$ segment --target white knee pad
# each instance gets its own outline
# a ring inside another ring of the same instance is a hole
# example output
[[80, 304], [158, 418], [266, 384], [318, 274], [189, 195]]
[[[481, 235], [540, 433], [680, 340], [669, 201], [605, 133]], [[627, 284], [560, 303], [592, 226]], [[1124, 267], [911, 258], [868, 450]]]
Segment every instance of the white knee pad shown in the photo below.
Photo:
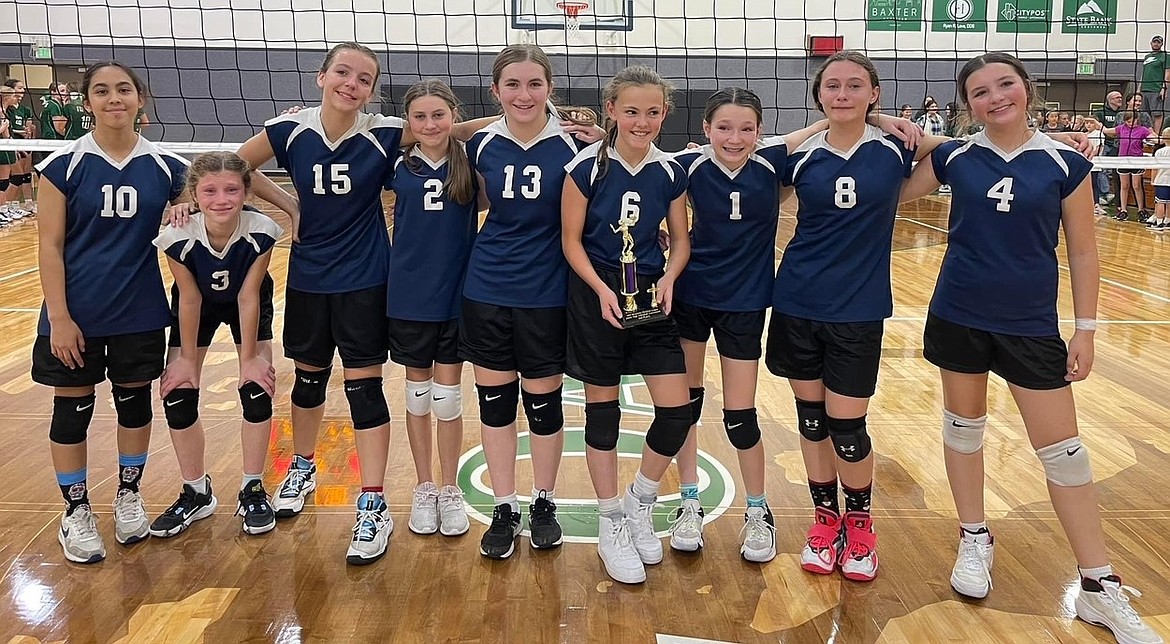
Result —
[[431, 396], [431, 407], [437, 419], [441, 421], [451, 421], [460, 418], [462, 414], [462, 398], [460, 385], [449, 385], [435, 384], [432, 389]]
[[944, 409], [942, 430], [943, 442], [946, 447], [963, 454], [974, 454], [983, 448], [984, 434], [987, 417], [985, 415], [977, 419], [964, 418]]
[[408, 414], [415, 416], [425, 416], [430, 413], [432, 407], [431, 402], [432, 380], [428, 380], [419, 382], [405, 380], [405, 406]]
[[1078, 436], [1070, 438], [1039, 449], [1036, 452], [1044, 468], [1047, 480], [1055, 485], [1065, 487], [1074, 487], [1089, 484], [1092, 480], [1092, 471], [1087, 450]]

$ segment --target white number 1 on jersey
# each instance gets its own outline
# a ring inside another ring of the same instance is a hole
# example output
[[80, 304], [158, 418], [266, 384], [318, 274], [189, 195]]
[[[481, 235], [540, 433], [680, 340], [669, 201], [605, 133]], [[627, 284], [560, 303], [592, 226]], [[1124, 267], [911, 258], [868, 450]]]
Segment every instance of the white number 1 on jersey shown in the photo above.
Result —
[[990, 188], [986, 196], [991, 199], [996, 200], [996, 210], [1000, 212], [1010, 212], [1011, 208], [1011, 203], [1014, 198], [1013, 189], [1013, 177], [1004, 177]]

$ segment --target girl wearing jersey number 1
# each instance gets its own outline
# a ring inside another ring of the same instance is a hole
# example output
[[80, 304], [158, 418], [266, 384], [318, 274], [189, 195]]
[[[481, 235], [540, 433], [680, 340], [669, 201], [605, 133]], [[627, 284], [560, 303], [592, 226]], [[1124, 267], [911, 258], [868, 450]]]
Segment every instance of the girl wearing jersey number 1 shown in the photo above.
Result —
[[284, 231], [268, 217], [243, 205], [251, 189], [250, 167], [233, 152], [211, 152], [195, 158], [188, 173], [187, 188], [199, 210], [184, 227], [167, 227], [153, 242], [164, 253], [174, 279], [171, 304], [173, 318], [167, 367], [159, 388], [183, 483], [178, 499], [150, 525], [150, 533], [157, 537], [172, 537], [184, 531], [194, 521], [210, 516], [218, 505], [204, 463], [205, 434], [199, 418], [200, 377], [205, 355], [220, 324], [228, 324], [239, 359], [238, 391], [243, 415], [241, 434], [243, 469], [236, 512], [243, 517], [242, 530], [248, 534], [261, 534], [275, 528], [275, 516], [262, 483], [270, 430], [275, 373], [272, 363], [273, 282], [267, 271], [273, 246]]
[[[660, 563], [663, 557], [662, 544], [654, 530], [652, 514], [661, 478], [685, 441], [691, 422], [685, 362], [674, 320], [666, 318], [623, 329], [623, 302], [639, 294], [669, 315], [674, 285], [689, 256], [686, 204], [687, 176], [681, 165], [654, 145], [670, 107], [673, 88], [651, 69], [633, 65], [616, 74], [602, 90], [608, 130], [604, 140], [585, 149], [567, 166], [571, 180], [565, 182], [562, 200], [564, 253], [574, 273], [569, 278], [567, 373], [585, 383], [585, 428], [586, 460], [599, 505], [599, 554], [608, 575], [621, 583], [640, 583], [646, 580], [645, 565]], [[630, 487], [619, 487], [617, 446], [620, 434], [619, 386], [624, 374], [642, 374], [654, 405], [654, 419], [647, 431], [639, 469]], [[665, 219], [672, 249], [668, 263], [658, 242], [658, 231]]]
[[[476, 188], [463, 144], [451, 132], [458, 118], [458, 100], [448, 85], [435, 79], [413, 84], [402, 98], [407, 125], [418, 141], [395, 164], [390, 186], [395, 192], [393, 237], [387, 288], [390, 358], [406, 368], [405, 399], [407, 432], [419, 484], [414, 489], [409, 529], [419, 534], [461, 535], [470, 527], [456, 475], [463, 434], [461, 387], [462, 360], [458, 357], [458, 319], [465, 272], [477, 226]], [[437, 421], [437, 445], [442, 487], [436, 486], [432, 467], [431, 413]]]
[[[953, 196], [948, 243], [923, 335], [924, 357], [940, 369], [944, 402], [942, 429], [945, 463], [960, 522], [960, 542], [950, 584], [958, 593], [982, 599], [990, 590], [995, 545], [985, 522], [983, 437], [987, 419], [988, 371], [1003, 376], [1024, 420], [1027, 435], [1043, 467], [1051, 500], [1074, 552], [1081, 580], [1073, 603], [1078, 618], [1107, 627], [1123, 644], [1152, 644], [1164, 641], [1132, 610], [1128, 592], [1110, 566], [1087, 449], [1080, 439], [1070, 383], [1086, 379], [1093, 364], [1099, 277], [1090, 178], [1091, 163], [1073, 150], [1029, 129], [1028, 118], [1037, 96], [1024, 66], [1012, 55], [996, 52], [973, 58], [957, 77], [958, 96], [985, 130], [968, 141], [951, 141], [934, 150], [929, 163], [920, 164], [904, 190], [903, 200], [918, 198], [949, 182]], [[1066, 347], [1059, 334], [1056, 302], [1059, 282], [1057, 251], [1059, 229], [1064, 228], [1076, 330]]]
[[57, 535], [68, 561], [92, 563], [102, 560], [106, 551], [91, 509], [87, 486], [87, 433], [95, 406], [95, 385], [109, 378], [117, 417], [118, 489], [114, 502], [115, 536], [120, 544], [134, 543], [148, 537], [149, 525], [139, 487], [148, 452], [153, 411], [150, 383], [162, 374], [169, 312], [156, 253], [152, 244], [168, 202], [176, 202], [183, 191], [187, 162], [134, 133], [132, 116], [145, 102], [145, 88], [135, 73], [118, 62], [93, 64], [83, 76], [82, 91], [97, 120], [94, 131], [49, 155], [36, 169], [42, 178], [38, 191], [38, 262], [44, 301], [32, 358], [32, 380], [55, 389], [49, 435], [54, 470], [67, 507]]

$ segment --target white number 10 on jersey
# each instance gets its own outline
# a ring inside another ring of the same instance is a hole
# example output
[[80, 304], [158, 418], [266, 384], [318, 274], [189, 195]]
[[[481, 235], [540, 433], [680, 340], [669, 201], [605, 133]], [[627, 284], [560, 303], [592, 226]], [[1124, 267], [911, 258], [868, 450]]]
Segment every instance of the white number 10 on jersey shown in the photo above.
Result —
[[100, 217], [112, 217], [116, 215], [121, 218], [131, 218], [136, 214], [138, 203], [137, 190], [132, 186], [120, 186], [115, 190], [114, 185], [106, 184], [101, 187], [103, 198], [103, 207], [100, 213]]

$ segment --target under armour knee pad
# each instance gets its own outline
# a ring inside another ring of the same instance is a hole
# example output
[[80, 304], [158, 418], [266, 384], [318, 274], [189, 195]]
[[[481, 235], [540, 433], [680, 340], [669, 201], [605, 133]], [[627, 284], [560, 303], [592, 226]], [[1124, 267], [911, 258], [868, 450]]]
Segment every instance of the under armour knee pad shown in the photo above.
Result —
[[460, 385], [452, 385], [434, 384], [431, 390], [431, 408], [437, 420], [442, 421], [454, 421], [462, 416], [462, 394]]
[[507, 384], [490, 386], [480, 385], [476, 386], [480, 410], [481, 423], [489, 427], [498, 428], [507, 427], [516, 421], [520, 387], [518, 379]]
[[77, 397], [53, 396], [53, 409], [49, 435], [51, 441], [58, 444], [67, 445], [73, 445], [83, 443], [86, 439], [88, 427], [93, 416], [96, 397], [94, 393]]
[[701, 387], [689, 388], [691, 415], [691, 421], [692, 425], [696, 425], [700, 422], [704, 402], [705, 388]]
[[1092, 471], [1087, 449], [1077, 435], [1054, 444], [1035, 450], [1045, 470], [1046, 479], [1055, 485], [1063, 487], [1073, 487], [1085, 485], [1092, 482]]
[[539, 394], [534, 394], [527, 391], [522, 391], [524, 409], [531, 433], [540, 436], [553, 435], [564, 427], [564, 418], [562, 404], [562, 386], [551, 392]]
[[326, 401], [326, 391], [331, 373], [331, 368], [316, 371], [312, 371], [296, 368], [294, 372], [295, 382], [290, 396], [292, 404], [303, 409], [311, 409], [321, 406]]
[[352, 422], [355, 430], [371, 429], [390, 422], [390, 415], [386, 399], [382, 389], [383, 377], [369, 377], [344, 381], [344, 385], [346, 397], [349, 403]]
[[273, 402], [271, 397], [259, 384], [249, 381], [238, 389], [243, 412], [243, 419], [250, 423], [262, 423], [271, 419]]
[[405, 407], [408, 414], [418, 417], [425, 416], [431, 412], [431, 391], [433, 383], [433, 379], [428, 379], [424, 381], [405, 381]]
[[136, 429], [144, 427], [151, 423], [153, 416], [153, 410], [151, 398], [151, 385], [147, 384], [137, 387], [126, 387], [116, 384], [112, 384], [112, 391], [114, 398], [114, 404], [118, 419], [118, 425], [128, 429]]
[[737, 450], [747, 450], [753, 448], [760, 442], [761, 432], [758, 422], [757, 412], [756, 408], [735, 410], [724, 410], [724, 427], [730, 442]]
[[987, 419], [986, 415], [976, 419], [964, 418], [944, 409], [942, 427], [943, 442], [945, 446], [959, 453], [966, 454], [973, 454], [979, 451], [983, 446], [985, 428]]
[[646, 445], [657, 454], [673, 458], [681, 449], [686, 440], [691, 427], [691, 408], [689, 403], [676, 407], [666, 407], [654, 406], [655, 416], [646, 435]]
[[612, 451], [616, 449], [618, 443], [621, 412], [618, 400], [598, 402], [587, 402], [585, 406], [585, 442], [588, 446], [600, 451]]
[[847, 462], [859, 462], [865, 459], [872, 451], [872, 444], [866, 430], [866, 416], [852, 419], [840, 419], [826, 416], [826, 426], [838, 457]]
[[192, 426], [198, 420], [200, 392], [197, 388], [175, 388], [163, 398], [164, 414], [168, 427], [173, 430], [184, 430]]
[[798, 431], [803, 437], [812, 442], [819, 442], [830, 438], [825, 422], [826, 416], [824, 401], [804, 401], [796, 398], [796, 405], [798, 420]]

